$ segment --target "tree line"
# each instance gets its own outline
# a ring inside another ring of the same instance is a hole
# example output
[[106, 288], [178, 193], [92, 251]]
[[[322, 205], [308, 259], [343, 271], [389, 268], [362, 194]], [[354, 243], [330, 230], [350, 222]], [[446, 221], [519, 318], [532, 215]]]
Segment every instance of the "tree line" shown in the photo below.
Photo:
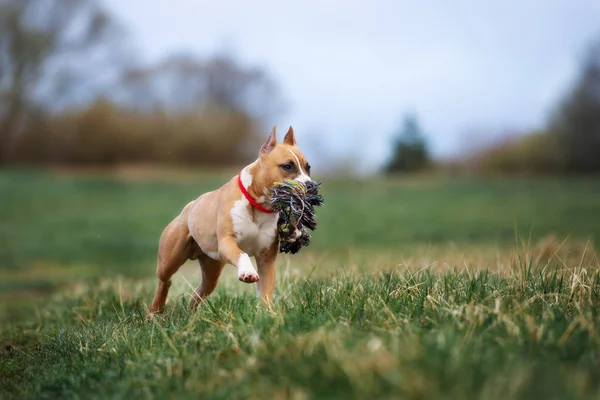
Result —
[[126, 29], [110, 14], [99, 0], [0, 0], [0, 164], [106, 165], [135, 162], [159, 162], [217, 166], [242, 163], [254, 157], [247, 148], [256, 148], [261, 138], [258, 134], [268, 120], [281, 110], [283, 99], [275, 82], [264, 68], [243, 65], [224, 52], [202, 60], [187, 54], [175, 54], [153, 64], [139, 63], [135, 49], [130, 43]]
[[[262, 138], [264, 129], [283, 108], [285, 102], [277, 84], [265, 68], [244, 65], [227, 53], [200, 58], [187, 54], [173, 54], [152, 64], [141, 62], [124, 26], [107, 11], [100, 0], [0, 0], [0, 165], [20, 164], [67, 165], [110, 165], [124, 163], [164, 163], [221, 166], [245, 163], [253, 158]], [[556, 106], [546, 125], [536, 132], [527, 132], [471, 153], [450, 166], [459, 170], [490, 173], [591, 173], [600, 171], [600, 39], [591, 45], [582, 61], [577, 80]], [[383, 167], [389, 173], [421, 171], [441, 167], [432, 158], [426, 138], [415, 116], [407, 115], [394, 139], [392, 156]]]

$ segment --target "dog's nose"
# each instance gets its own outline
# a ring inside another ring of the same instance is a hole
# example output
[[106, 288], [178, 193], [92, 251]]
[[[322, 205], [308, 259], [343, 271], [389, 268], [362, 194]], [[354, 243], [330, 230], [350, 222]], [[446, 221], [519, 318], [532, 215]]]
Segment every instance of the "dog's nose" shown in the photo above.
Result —
[[312, 180], [309, 176], [304, 173], [302, 173], [295, 179], [300, 182], [307, 184], [306, 183], [310, 181], [312, 182]]

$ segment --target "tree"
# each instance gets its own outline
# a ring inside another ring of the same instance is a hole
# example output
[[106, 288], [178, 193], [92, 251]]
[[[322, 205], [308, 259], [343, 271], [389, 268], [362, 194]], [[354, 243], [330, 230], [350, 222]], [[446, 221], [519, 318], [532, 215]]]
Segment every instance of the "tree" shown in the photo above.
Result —
[[0, 164], [17, 163], [54, 163], [102, 165], [125, 162], [172, 162], [209, 165], [224, 165], [239, 164], [256, 157], [256, 149], [262, 142], [265, 128], [283, 104], [277, 85], [264, 68], [243, 65], [225, 52], [204, 60], [187, 55], [175, 55], [153, 65], [132, 64], [133, 59], [123, 30], [104, 9], [104, 0], [0, 0]]
[[[125, 73], [115, 89], [115, 97], [126, 106], [146, 110], [161, 109], [167, 111], [193, 111], [208, 106], [227, 111], [243, 112], [260, 121], [271, 118], [281, 110], [283, 102], [277, 84], [266, 71], [258, 67], [250, 67], [240, 64], [230, 55], [220, 54], [202, 61], [186, 54], [178, 54], [167, 58], [153, 65], [132, 68]], [[268, 126], [272, 121], [266, 121]]]
[[389, 173], [402, 172], [413, 172], [421, 170], [427, 167], [430, 161], [430, 157], [425, 138], [418, 123], [417, 118], [413, 115], [408, 115], [404, 117], [402, 126], [395, 140], [392, 157], [384, 169]]
[[81, 103], [82, 97], [91, 100], [90, 94], [102, 84], [101, 80], [106, 79], [119, 63], [121, 54], [116, 53], [122, 49], [122, 32], [100, 5], [99, 0], [0, 0], [0, 163], [5, 161], [15, 137], [27, 122], [31, 114], [39, 113], [40, 109], [51, 109], [69, 102]]
[[[174, 118], [182, 118], [190, 121], [189, 130], [197, 133], [190, 137], [190, 152], [194, 151], [198, 155], [198, 148], [217, 147], [217, 141], [239, 155], [238, 160], [256, 156], [255, 148], [263, 143], [264, 129], [272, 123], [272, 119], [282, 108], [283, 100], [277, 85], [270, 75], [262, 68], [244, 65], [238, 62], [230, 55], [220, 54], [204, 59], [199, 59], [190, 55], [178, 54], [167, 58], [155, 64], [129, 69], [115, 87], [112, 97], [125, 108], [132, 108], [145, 113], [160, 111]], [[218, 139], [206, 134], [210, 131], [219, 132]], [[223, 130], [217, 125], [230, 127]]]
[[574, 86], [562, 101], [552, 119], [550, 126], [550, 133], [556, 137], [562, 151], [564, 167], [567, 172], [586, 173], [600, 171], [600, 38], [590, 46], [583, 61], [580, 75]]

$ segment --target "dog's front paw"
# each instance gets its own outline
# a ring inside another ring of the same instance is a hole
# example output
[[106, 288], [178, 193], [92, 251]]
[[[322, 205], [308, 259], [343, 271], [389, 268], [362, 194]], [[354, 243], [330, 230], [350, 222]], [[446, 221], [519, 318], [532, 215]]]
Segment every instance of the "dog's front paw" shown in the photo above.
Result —
[[259, 276], [251, 262], [247, 254], [242, 254], [239, 259], [237, 264], [238, 274], [238, 279], [243, 282], [248, 283], [253, 283], [259, 281]]
[[254, 271], [244, 271], [246, 272], [242, 272], [238, 275], [238, 279], [243, 282], [248, 283], [254, 283], [260, 280], [258, 273]]

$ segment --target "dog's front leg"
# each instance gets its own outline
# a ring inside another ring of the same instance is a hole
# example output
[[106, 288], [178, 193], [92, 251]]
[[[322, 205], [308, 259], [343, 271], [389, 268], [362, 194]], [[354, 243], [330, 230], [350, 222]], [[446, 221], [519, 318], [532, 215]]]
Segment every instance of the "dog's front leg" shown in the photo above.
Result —
[[276, 280], [275, 262], [278, 254], [278, 243], [274, 242], [271, 246], [260, 253], [256, 258], [260, 280], [257, 284], [257, 294], [263, 304], [271, 304]]
[[252, 263], [248, 255], [241, 250], [237, 245], [233, 236], [225, 236], [219, 240], [219, 257], [225, 262], [237, 267], [239, 280], [246, 283], [253, 283], [259, 281], [259, 275]]

